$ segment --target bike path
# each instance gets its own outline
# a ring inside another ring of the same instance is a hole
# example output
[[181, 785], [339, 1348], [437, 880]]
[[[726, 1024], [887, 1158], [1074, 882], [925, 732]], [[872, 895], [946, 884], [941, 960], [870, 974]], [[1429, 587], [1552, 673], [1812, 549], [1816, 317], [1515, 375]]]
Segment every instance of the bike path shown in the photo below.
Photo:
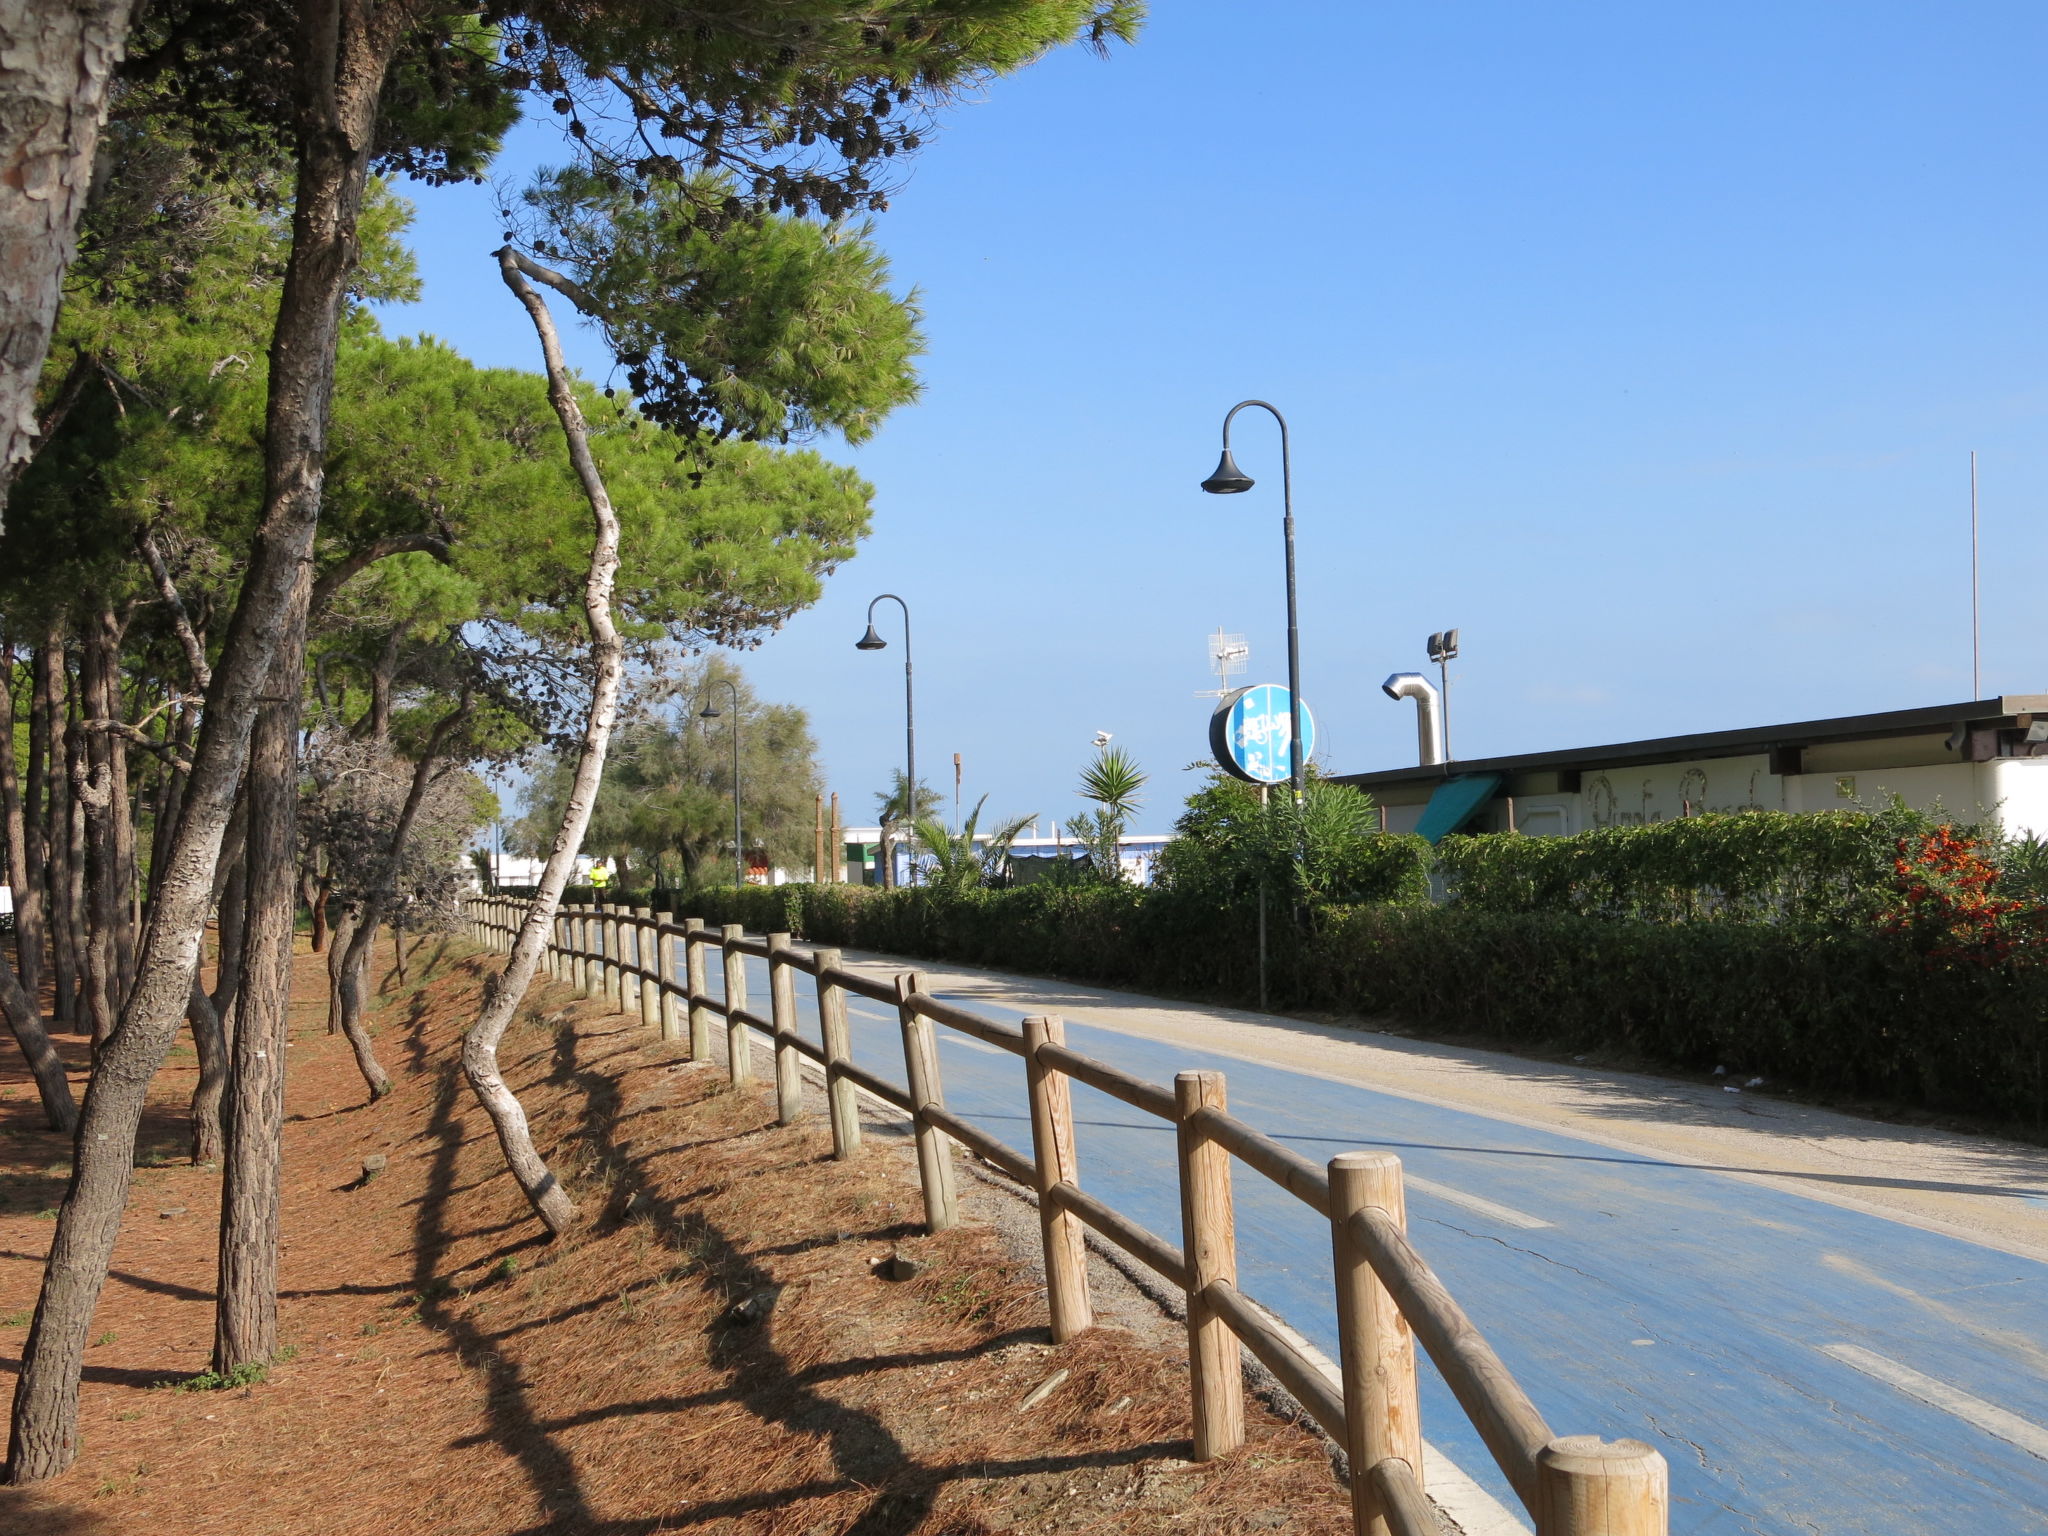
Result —
[[[1227, 1074], [1232, 1112], [1318, 1162], [1355, 1147], [1394, 1150], [1404, 1159], [1413, 1240], [1559, 1432], [1637, 1437], [1657, 1446], [1670, 1462], [1674, 1533], [1984, 1533], [2048, 1531], [2048, 1266], [1913, 1226], [1561, 1133], [1069, 1021], [1072, 1046], [1157, 1083], [1197, 1066]], [[1336, 1353], [1327, 1223], [1242, 1165], [1235, 1179], [1241, 1285], [1327, 1353]], [[1172, 1128], [1078, 1083], [1073, 1085], [1082, 1185], [1175, 1243], [1180, 1240]], [[1004, 1051], [940, 1028], [947, 1106], [1022, 1150], [1030, 1147], [1021, 1062]], [[1424, 1434], [1505, 1505], [1515, 1501], [1447, 1390], [1424, 1362]], [[853, 1053], [862, 1066], [901, 1084], [903, 1057], [894, 1009], [849, 996]], [[1006, 1023], [1024, 1016], [980, 995], [958, 1000]], [[817, 1038], [810, 979], [799, 977], [803, 1033]], [[767, 997], [765, 964], [749, 961], [750, 997]]]

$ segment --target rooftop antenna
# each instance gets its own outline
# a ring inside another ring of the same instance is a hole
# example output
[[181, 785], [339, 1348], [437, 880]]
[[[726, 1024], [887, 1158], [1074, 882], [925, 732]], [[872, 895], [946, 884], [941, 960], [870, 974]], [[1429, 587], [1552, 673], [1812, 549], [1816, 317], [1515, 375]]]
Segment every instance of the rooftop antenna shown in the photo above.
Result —
[[1981, 674], [1980, 572], [1979, 559], [1979, 523], [1977, 453], [1973, 449], [1970, 453], [1971, 554], [1971, 612], [1973, 675], [1972, 702], [1982, 697]]
[[1443, 755], [1446, 762], [1452, 759], [1450, 727], [1450, 691], [1448, 683], [1448, 661], [1459, 655], [1459, 629], [1433, 633], [1427, 639], [1427, 657], [1439, 666], [1441, 687], [1440, 691], [1442, 714]]
[[1211, 673], [1218, 681], [1219, 687], [1197, 691], [1196, 697], [1221, 698], [1232, 692], [1231, 678], [1247, 670], [1250, 650], [1244, 635], [1227, 633], [1220, 627], [1207, 638], [1208, 665]]

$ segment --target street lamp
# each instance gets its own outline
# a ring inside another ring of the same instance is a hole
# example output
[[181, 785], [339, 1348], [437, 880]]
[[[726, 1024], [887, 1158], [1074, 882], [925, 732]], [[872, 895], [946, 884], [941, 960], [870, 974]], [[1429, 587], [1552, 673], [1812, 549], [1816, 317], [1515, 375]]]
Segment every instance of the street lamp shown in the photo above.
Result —
[[1290, 777], [1297, 806], [1305, 799], [1305, 764], [1302, 747], [1294, 519], [1291, 500], [1291, 465], [1287, 421], [1277, 408], [1263, 400], [1245, 400], [1230, 408], [1222, 427], [1222, 454], [1215, 472], [1200, 484], [1210, 494], [1238, 494], [1251, 489], [1255, 482], [1241, 471], [1232, 457], [1230, 446], [1231, 424], [1238, 412], [1251, 405], [1268, 411], [1279, 424], [1283, 463], [1283, 495], [1287, 620], [1287, 665], [1290, 700]]
[[[740, 747], [740, 703], [736, 685], [731, 679], [717, 679], [708, 686], [726, 686], [731, 696], [732, 720], [731, 727], [735, 846], [735, 864], [736, 884], [745, 885], [745, 872], [741, 798]], [[698, 716], [706, 721], [721, 718], [721, 711], [712, 703], [706, 702]]]
[[[910, 618], [907, 603], [897, 594], [884, 593], [871, 600], [868, 611], [866, 632], [855, 647], [865, 651], [876, 651], [886, 648], [887, 643], [875, 629], [874, 614], [876, 605], [885, 600], [895, 601], [902, 610], [904, 623], [906, 719], [906, 822], [914, 826], [917, 785], [915, 766], [914, 700]], [[915, 883], [916, 868], [914, 857], [909, 870], [910, 883]]]

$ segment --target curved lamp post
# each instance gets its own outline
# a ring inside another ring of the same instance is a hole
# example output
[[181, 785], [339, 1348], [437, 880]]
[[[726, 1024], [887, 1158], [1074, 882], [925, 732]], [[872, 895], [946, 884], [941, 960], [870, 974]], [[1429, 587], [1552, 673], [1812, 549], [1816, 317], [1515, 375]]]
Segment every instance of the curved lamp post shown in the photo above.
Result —
[[[735, 843], [735, 865], [736, 883], [745, 885], [745, 861], [742, 823], [740, 757], [740, 703], [736, 685], [731, 679], [719, 679], [709, 685], [714, 688], [721, 685], [727, 688], [731, 698], [732, 720], [731, 729]], [[699, 718], [709, 720], [721, 718], [721, 712], [713, 703], [707, 702], [699, 712]]]
[[[910, 618], [907, 603], [897, 594], [884, 593], [871, 600], [868, 611], [866, 633], [856, 643], [856, 648], [866, 651], [886, 649], [887, 644], [874, 627], [875, 606], [885, 600], [895, 601], [902, 610], [904, 623], [906, 720], [906, 823], [914, 826], [917, 786], [915, 760], [914, 698]], [[910, 883], [915, 883], [916, 868], [914, 857], [909, 870]]]
[[1302, 749], [1294, 519], [1291, 500], [1291, 465], [1287, 422], [1279, 410], [1268, 402], [1253, 399], [1239, 402], [1228, 411], [1222, 427], [1222, 454], [1215, 472], [1201, 483], [1201, 489], [1212, 494], [1236, 494], [1250, 489], [1256, 482], [1237, 467], [1230, 450], [1230, 434], [1233, 417], [1250, 405], [1267, 410], [1279, 424], [1283, 465], [1283, 495], [1287, 621], [1287, 664], [1290, 699], [1290, 767], [1293, 792], [1298, 805], [1305, 797], [1305, 765]]

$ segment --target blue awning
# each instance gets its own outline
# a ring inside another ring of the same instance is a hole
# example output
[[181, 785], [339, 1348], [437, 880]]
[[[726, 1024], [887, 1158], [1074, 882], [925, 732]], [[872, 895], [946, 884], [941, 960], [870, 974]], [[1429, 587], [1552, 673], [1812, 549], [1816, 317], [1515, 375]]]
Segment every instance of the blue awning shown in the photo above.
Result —
[[1417, 833], [1433, 844], [1462, 828], [1494, 795], [1506, 776], [1498, 773], [1481, 773], [1452, 778], [1439, 785], [1433, 793], [1417, 826]]

